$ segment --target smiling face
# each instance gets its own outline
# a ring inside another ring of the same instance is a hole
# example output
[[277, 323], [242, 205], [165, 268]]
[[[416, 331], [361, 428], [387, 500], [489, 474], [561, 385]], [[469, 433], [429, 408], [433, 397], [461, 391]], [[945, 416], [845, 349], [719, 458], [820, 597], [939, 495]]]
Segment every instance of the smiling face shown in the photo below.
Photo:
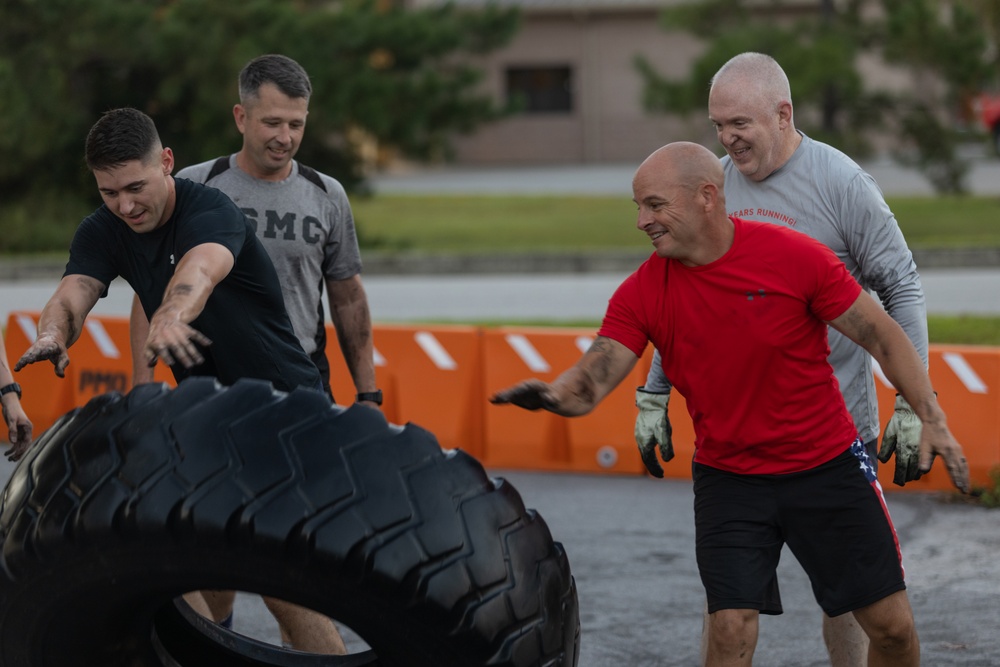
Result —
[[678, 260], [687, 265], [705, 264], [721, 256], [731, 242], [731, 223], [726, 216], [723, 189], [724, 177], [719, 159], [704, 147], [690, 142], [675, 142], [661, 148], [648, 157], [639, 167], [633, 179], [633, 199], [638, 208], [637, 228], [649, 237], [658, 256]]
[[293, 98], [285, 94], [273, 83], [265, 83], [258, 88], [256, 97], [234, 107], [234, 117], [238, 128], [244, 139], [242, 148], [237, 157], [238, 166], [253, 177], [264, 180], [283, 180], [291, 173], [291, 161], [299, 148], [304, 132], [308, 110], [308, 98], [303, 97]]
[[633, 198], [638, 208], [636, 228], [648, 235], [658, 257], [684, 258], [694, 240], [697, 227], [693, 202], [693, 193], [672, 178], [670, 167], [664, 165], [662, 160], [647, 160], [637, 171], [633, 180]]
[[146, 160], [131, 160], [119, 165], [93, 171], [102, 199], [109, 209], [137, 233], [147, 233], [162, 226], [169, 218], [173, 211], [176, 197], [173, 179], [170, 175], [174, 165], [172, 151], [168, 148], [156, 149]]
[[792, 123], [792, 107], [790, 101], [768, 92], [767, 88], [748, 77], [732, 75], [722, 77], [713, 84], [709, 98], [709, 117], [716, 130], [718, 140], [741, 173], [752, 181], [762, 181], [787, 162], [801, 140]]

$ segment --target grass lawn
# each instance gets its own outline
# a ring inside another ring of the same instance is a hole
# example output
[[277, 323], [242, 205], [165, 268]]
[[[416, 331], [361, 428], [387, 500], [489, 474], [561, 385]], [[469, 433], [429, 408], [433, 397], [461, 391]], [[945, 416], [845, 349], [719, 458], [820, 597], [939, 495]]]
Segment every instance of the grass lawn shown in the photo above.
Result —
[[[380, 195], [372, 198], [355, 198], [352, 204], [363, 245], [388, 252], [393, 250], [446, 253], [501, 253], [542, 251], [546, 252], [642, 248], [647, 241], [635, 227], [636, 209], [628, 197], [544, 196], [460, 196]], [[1000, 197], [910, 197], [889, 199], [889, 203], [911, 247], [1000, 246]]]
[[[966, 345], [1000, 346], [1000, 316], [949, 316], [933, 315], [928, 317], [929, 340], [933, 343]], [[487, 327], [511, 326], [572, 327], [588, 328], [596, 331], [600, 325], [600, 321], [584, 320], [480, 320], [461, 323]], [[437, 324], [457, 324], [453, 320]]]
[[[466, 196], [380, 195], [373, 197], [351, 197], [363, 250], [444, 253], [513, 253], [647, 249], [649, 243], [635, 227], [636, 207], [627, 196]], [[888, 200], [911, 247], [1000, 247], [1000, 197], [969, 197], [907, 197]], [[20, 236], [31, 242], [14, 246], [33, 257], [49, 253], [64, 256], [79, 218], [66, 212], [79, 209], [89, 213], [95, 204], [56, 199], [29, 210], [22, 205], [0, 203], [0, 219], [5, 220], [6, 243], [0, 243], [0, 252], [11, 252], [11, 240]], [[928, 321], [931, 342], [982, 345], [1000, 345], [1000, 317], [933, 317]], [[597, 322], [489, 322], [480, 324], [523, 324], [597, 327]]]

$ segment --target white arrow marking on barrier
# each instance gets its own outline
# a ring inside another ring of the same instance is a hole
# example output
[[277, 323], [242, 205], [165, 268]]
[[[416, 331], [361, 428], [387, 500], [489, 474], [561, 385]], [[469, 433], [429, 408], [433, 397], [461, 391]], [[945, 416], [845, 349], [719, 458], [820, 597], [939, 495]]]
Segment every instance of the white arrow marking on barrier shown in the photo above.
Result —
[[[988, 394], [988, 387], [960, 353], [942, 353], [942, 358], [963, 384], [970, 393], [979, 394]], [[876, 375], [887, 388], [894, 389], [894, 387], [884, 374], [877, 362], [873, 359], [873, 369]]]
[[31, 345], [37, 340], [37, 329], [34, 320], [29, 316], [21, 314], [16, 316], [17, 323], [25, 336], [29, 341]]
[[107, 358], [116, 359], [120, 358], [120, 353], [110, 336], [99, 320], [94, 319], [85, 321], [85, 326], [96, 344], [100, 352]]
[[987, 387], [975, 371], [968, 363], [961, 354], [955, 353], [943, 353], [942, 358], [965, 386], [971, 393], [980, 394], [987, 394]]
[[593, 338], [586, 336], [578, 336], [575, 341], [577, 347], [582, 353], [586, 353], [589, 349], [593, 342]]
[[373, 347], [373, 362], [375, 366], [386, 366], [386, 360], [377, 349]]
[[524, 335], [517, 334], [509, 334], [505, 336], [507, 342], [527, 365], [529, 369], [535, 372], [549, 372], [551, 369], [549, 365], [541, 355], [531, 344]]
[[457, 364], [431, 332], [417, 332], [414, 337], [418, 344], [438, 368], [444, 370], [456, 370]]

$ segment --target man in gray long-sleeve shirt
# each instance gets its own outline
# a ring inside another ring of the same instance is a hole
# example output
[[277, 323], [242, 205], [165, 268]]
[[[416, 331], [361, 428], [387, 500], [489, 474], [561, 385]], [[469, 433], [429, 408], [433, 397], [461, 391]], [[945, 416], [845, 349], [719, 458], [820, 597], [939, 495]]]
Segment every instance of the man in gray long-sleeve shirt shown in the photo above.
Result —
[[[925, 299], [917, 270], [902, 234], [875, 181], [847, 156], [828, 145], [812, 140], [794, 128], [790, 88], [782, 68], [770, 56], [748, 52], [730, 59], [712, 79], [708, 113], [727, 155], [722, 159], [725, 175], [725, 196], [729, 215], [787, 226], [822, 241], [835, 252], [862, 287], [876, 292], [890, 315], [900, 324], [926, 364], [928, 347]], [[880, 426], [871, 358], [867, 352], [837, 332], [829, 330], [830, 362], [861, 439], [874, 455]], [[636, 401], [640, 410], [634, 433], [646, 467], [656, 476], [664, 474], [655, 454], [657, 443], [664, 462], [673, 456], [667, 410], [670, 387], [656, 352], [645, 386], [638, 389]], [[903, 398], [899, 396], [878, 457], [884, 462], [896, 449], [896, 484], [916, 479], [920, 424]], [[850, 614], [835, 618], [824, 616], [824, 636], [833, 667], [853, 667], [867, 664], [867, 639]]]

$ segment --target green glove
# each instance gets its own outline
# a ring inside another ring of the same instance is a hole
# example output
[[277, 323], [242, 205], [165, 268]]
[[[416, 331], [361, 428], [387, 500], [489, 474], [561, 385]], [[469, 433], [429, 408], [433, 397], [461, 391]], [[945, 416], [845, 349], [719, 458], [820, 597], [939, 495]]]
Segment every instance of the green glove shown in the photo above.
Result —
[[893, 414], [886, 427], [878, 456], [881, 462], [886, 463], [895, 450], [896, 461], [893, 482], [902, 487], [906, 482], [919, 479], [921, 475], [919, 468], [919, 448], [922, 429], [922, 423], [902, 395], [897, 394]]
[[665, 463], [674, 457], [672, 442], [672, 430], [667, 413], [667, 409], [670, 393], [657, 393], [645, 391], [644, 387], [638, 387], [636, 393], [636, 405], [639, 409], [635, 424], [634, 435], [643, 462], [649, 473], [658, 478], [662, 478], [665, 474], [656, 456], [656, 445], [659, 445], [660, 455]]

